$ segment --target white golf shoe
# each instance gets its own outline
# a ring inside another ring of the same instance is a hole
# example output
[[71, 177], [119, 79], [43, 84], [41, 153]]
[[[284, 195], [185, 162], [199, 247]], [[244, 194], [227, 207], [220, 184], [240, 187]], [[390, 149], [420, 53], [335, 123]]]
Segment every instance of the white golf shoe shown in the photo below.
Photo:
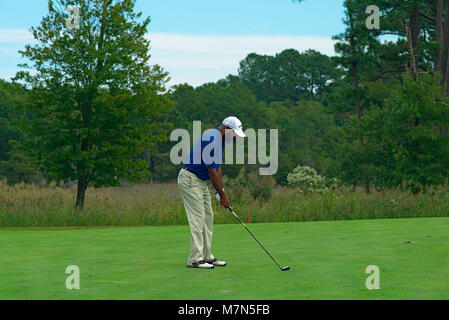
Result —
[[210, 269], [214, 268], [214, 265], [206, 262], [203, 260], [196, 262], [190, 265], [187, 265], [187, 268], [197, 268], [206, 269]]
[[227, 265], [226, 261], [221, 261], [215, 258], [216, 259], [214, 259], [210, 261], [206, 261], [206, 262], [215, 266], [225, 266]]

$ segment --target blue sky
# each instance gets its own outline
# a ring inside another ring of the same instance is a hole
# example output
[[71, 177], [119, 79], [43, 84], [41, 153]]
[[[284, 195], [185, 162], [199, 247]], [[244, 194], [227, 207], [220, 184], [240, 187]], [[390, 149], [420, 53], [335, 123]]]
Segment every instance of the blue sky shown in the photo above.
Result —
[[[293, 0], [229, 0], [225, 1], [209, 0], [137, 0], [136, 8], [152, 18], [148, 36], [151, 41], [152, 63], [158, 63], [168, 71], [172, 79], [170, 84], [185, 82], [196, 85], [226, 77], [227, 74], [237, 74], [238, 62], [251, 52], [262, 54], [274, 54], [288, 48], [294, 48], [300, 51], [312, 48], [327, 54], [333, 54], [333, 45], [332, 36], [343, 31], [343, 0], [308, 0], [298, 3]], [[0, 0], [0, 78], [9, 79], [18, 69], [16, 65], [22, 61], [17, 51], [32, 40], [27, 31], [32, 25], [38, 25], [47, 11], [47, 0]]]

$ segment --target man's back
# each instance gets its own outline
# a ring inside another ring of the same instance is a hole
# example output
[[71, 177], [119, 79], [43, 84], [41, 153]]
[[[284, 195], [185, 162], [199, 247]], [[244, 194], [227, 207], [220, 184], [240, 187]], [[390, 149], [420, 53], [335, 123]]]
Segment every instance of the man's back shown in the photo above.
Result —
[[210, 130], [206, 131], [194, 145], [190, 152], [189, 156], [183, 163], [183, 167], [189, 171], [195, 173], [201, 180], [209, 180], [210, 178], [207, 169], [215, 168], [217, 171], [222, 163], [222, 157], [225, 145], [225, 142], [217, 128]]

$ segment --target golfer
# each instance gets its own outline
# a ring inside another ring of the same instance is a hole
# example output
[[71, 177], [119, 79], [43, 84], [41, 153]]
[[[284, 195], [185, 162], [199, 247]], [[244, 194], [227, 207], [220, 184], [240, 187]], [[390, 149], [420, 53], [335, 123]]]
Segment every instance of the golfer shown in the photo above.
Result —
[[195, 268], [210, 269], [216, 266], [226, 266], [226, 262], [218, 260], [211, 252], [211, 248], [213, 233], [213, 211], [211, 205], [211, 197], [208, 188], [207, 180], [211, 180], [212, 184], [220, 197], [220, 204], [226, 208], [230, 208], [230, 202], [222, 187], [222, 179], [221, 166], [225, 143], [234, 140], [236, 136], [243, 137], [247, 136], [243, 133], [241, 121], [237, 118], [232, 116], [224, 119], [220, 127], [209, 130], [202, 135], [200, 139], [196, 142], [191, 150], [188, 158], [183, 161], [183, 167], [180, 171], [178, 177], [178, 187], [183, 200], [190, 228], [190, 253], [187, 263], [187, 268]]

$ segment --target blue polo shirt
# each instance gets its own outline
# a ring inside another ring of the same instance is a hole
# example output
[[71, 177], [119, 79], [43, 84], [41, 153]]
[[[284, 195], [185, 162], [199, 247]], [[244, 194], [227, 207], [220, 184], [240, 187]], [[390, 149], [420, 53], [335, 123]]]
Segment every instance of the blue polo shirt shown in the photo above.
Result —
[[183, 167], [197, 175], [201, 179], [206, 180], [210, 179], [207, 169], [214, 168], [218, 171], [219, 168], [222, 163], [222, 159], [225, 145], [225, 141], [221, 136], [221, 132], [217, 128], [209, 130], [202, 135], [198, 141], [196, 141], [190, 152], [188, 159], [183, 162]]

